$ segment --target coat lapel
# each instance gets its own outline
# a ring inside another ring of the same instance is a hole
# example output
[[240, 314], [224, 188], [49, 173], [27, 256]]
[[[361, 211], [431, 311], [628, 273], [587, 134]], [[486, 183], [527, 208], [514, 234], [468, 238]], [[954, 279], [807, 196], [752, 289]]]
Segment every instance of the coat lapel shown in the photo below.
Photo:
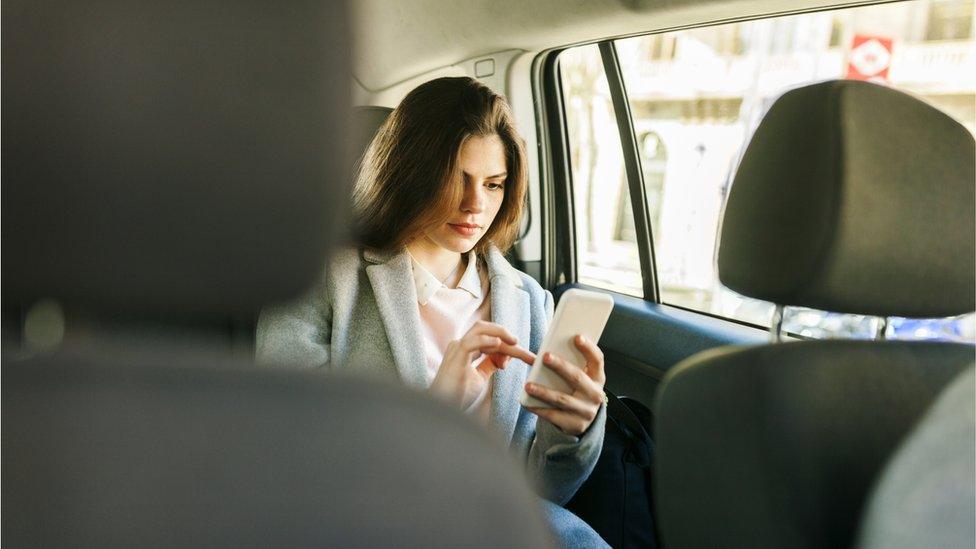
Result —
[[[530, 310], [529, 296], [521, 287], [521, 279], [496, 248], [492, 247], [486, 255], [490, 285], [490, 291], [492, 322], [502, 325], [517, 337], [519, 346], [528, 347], [530, 338]], [[491, 422], [505, 435], [510, 436], [514, 430], [520, 409], [517, 403], [527, 372], [528, 366], [520, 360], [513, 359], [505, 369], [494, 374], [492, 381], [492, 397], [490, 413]]]
[[416, 292], [409, 255], [403, 251], [397, 254], [383, 254], [374, 250], [366, 249], [362, 255], [369, 264], [366, 270], [387, 335], [401, 380], [408, 385], [417, 388], [425, 389], [427, 385], [426, 360], [423, 348], [423, 340]]

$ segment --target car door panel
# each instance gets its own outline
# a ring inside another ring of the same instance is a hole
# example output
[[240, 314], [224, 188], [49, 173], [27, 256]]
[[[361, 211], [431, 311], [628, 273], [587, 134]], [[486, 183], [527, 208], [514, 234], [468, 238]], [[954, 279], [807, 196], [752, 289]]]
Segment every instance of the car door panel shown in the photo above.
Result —
[[668, 370], [686, 358], [704, 350], [725, 345], [757, 344], [767, 341], [768, 335], [761, 330], [671, 306], [653, 303], [637, 298], [581, 284], [564, 284], [554, 288], [554, 296], [557, 302], [562, 293], [571, 288], [577, 288], [607, 293], [613, 297], [615, 306], [599, 343], [605, 355], [608, 388], [615, 393], [633, 397], [647, 404], [652, 404], [656, 387]]

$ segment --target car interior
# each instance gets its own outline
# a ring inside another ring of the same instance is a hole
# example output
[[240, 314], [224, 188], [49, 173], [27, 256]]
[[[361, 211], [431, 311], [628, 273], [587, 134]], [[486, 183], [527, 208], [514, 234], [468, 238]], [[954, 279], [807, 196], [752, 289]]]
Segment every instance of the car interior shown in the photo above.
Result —
[[549, 547], [554, 543], [517, 464], [494, 439], [453, 410], [405, 387], [304, 369], [254, 364], [255, 330], [261, 308], [301, 295], [328, 269], [330, 252], [350, 240], [350, 193], [357, 165], [380, 127], [408, 91], [444, 75], [474, 77], [507, 99], [527, 147], [529, 187], [518, 240], [507, 258], [558, 298], [573, 287], [609, 294], [615, 305], [598, 344], [606, 359], [606, 389], [646, 407], [650, 457], [643, 463], [654, 520], [618, 517], [657, 547], [972, 547], [976, 542], [976, 447], [973, 368], [976, 353], [976, 24], [973, 1], [662, 0], [379, 0], [164, 4], [146, 1], [11, 0], [3, 4], [2, 353], [2, 538], [14, 546], [126, 546]]

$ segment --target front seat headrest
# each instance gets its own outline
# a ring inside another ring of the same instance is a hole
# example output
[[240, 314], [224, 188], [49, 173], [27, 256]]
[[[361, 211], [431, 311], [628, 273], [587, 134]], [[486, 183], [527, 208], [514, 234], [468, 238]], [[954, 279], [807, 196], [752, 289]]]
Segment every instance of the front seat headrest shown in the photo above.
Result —
[[718, 262], [721, 281], [734, 291], [774, 303], [877, 316], [944, 317], [976, 310], [976, 247], [974, 141], [969, 131], [949, 116], [916, 98], [886, 87], [858, 81], [832, 81], [791, 90], [776, 101], [754, 134], [735, 177], [724, 216]]
[[393, 108], [378, 106], [358, 106], [353, 109], [350, 125], [352, 130], [350, 133], [352, 141], [349, 149], [353, 155], [357, 164], [362, 158], [380, 128], [392, 112]]
[[329, 156], [346, 132], [348, 91], [334, 79], [349, 72], [345, 3], [308, 0], [287, 3], [250, 2], [227, 9], [223, 3], [89, 2], [14, 0], [5, 3], [2, 63], [3, 88], [3, 298], [8, 305], [52, 297], [69, 307], [97, 313], [203, 317], [254, 313], [261, 305], [297, 295], [321, 273], [336, 218], [346, 205], [329, 197], [344, 195], [348, 180], [342, 155]]

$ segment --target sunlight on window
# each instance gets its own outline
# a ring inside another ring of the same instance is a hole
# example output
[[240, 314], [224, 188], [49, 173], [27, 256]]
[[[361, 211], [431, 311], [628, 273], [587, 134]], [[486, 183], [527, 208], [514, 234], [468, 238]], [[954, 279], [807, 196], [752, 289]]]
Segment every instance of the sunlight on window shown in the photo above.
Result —
[[[814, 82], [840, 78], [868, 80], [910, 92], [954, 117], [972, 131], [976, 130], [976, 51], [972, 0], [920, 0], [768, 19], [623, 39], [616, 42], [635, 126], [651, 220], [660, 289], [665, 303], [765, 326], [769, 323], [774, 305], [738, 295], [721, 286], [715, 269], [719, 223], [738, 159], [765, 111], [785, 91]], [[597, 45], [568, 49], [560, 58], [571, 144], [580, 281], [640, 296], [641, 281], [631, 208], [612, 105]], [[787, 330], [809, 337], [873, 337], [877, 330], [877, 318], [787, 308], [785, 320]], [[976, 317], [968, 315], [959, 318], [922, 320], [892, 319], [888, 333], [894, 338], [976, 341]]]
[[590, 45], [571, 49], [563, 53], [560, 59], [568, 131], [570, 136], [579, 278], [581, 282], [641, 297], [642, 285], [638, 252], [618, 130], [598, 46]]

